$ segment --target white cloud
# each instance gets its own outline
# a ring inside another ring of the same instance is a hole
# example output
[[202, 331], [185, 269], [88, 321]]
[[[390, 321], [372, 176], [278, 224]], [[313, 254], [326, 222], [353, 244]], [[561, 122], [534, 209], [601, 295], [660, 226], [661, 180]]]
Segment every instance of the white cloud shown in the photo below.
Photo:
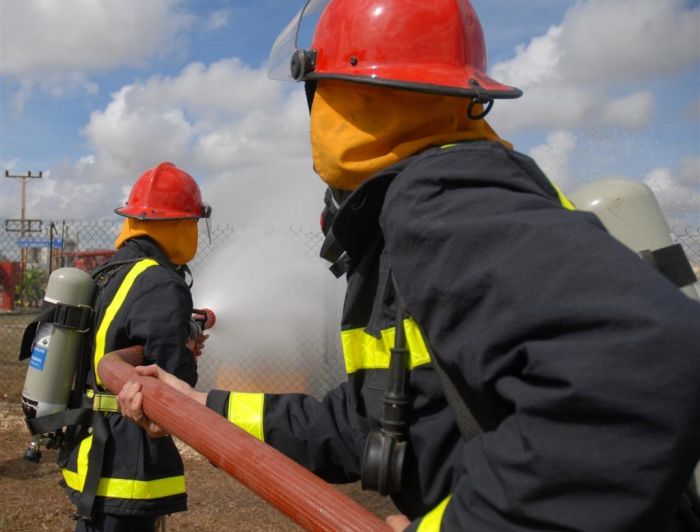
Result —
[[162, 54], [174, 46], [180, 34], [192, 21], [192, 17], [179, 9], [182, 0], [105, 0], [97, 3], [92, 0], [62, 0], [58, 3], [39, 0], [0, 0], [2, 11], [2, 59], [0, 73], [19, 77], [105, 69], [122, 65], [141, 65], [151, 56]]
[[653, 80], [660, 76], [674, 73], [697, 62], [700, 58], [698, 39], [700, 28], [700, 8], [687, 9], [688, 2], [681, 0], [590, 0], [577, 2], [564, 18], [561, 45], [563, 50], [562, 71], [567, 78], [585, 83], [595, 83], [606, 79], [644, 81]]
[[700, 186], [697, 181], [695, 184], [687, 183], [683, 174], [687, 170], [682, 166], [676, 174], [669, 168], [654, 168], [645, 178], [643, 182], [651, 188], [659, 202], [670, 226], [692, 224], [696, 226], [700, 217]]
[[230, 18], [232, 13], [230, 9], [220, 9], [214, 11], [210, 13], [205, 24], [206, 28], [211, 31], [215, 31], [220, 29], [225, 28], [229, 25]]
[[[268, 81], [264, 69], [252, 69], [236, 59], [226, 59], [207, 66], [197, 63], [185, 67], [179, 75], [167, 78], [156, 77], [121, 88], [103, 110], [94, 112], [83, 131], [94, 151], [76, 164], [73, 173], [77, 183], [86, 181], [96, 188], [102, 186], [108, 191], [109, 208], [99, 207], [91, 200], [85, 198], [85, 217], [94, 216], [95, 212], [107, 213], [123, 199], [123, 187], [129, 187], [144, 170], [164, 160], [170, 160], [193, 174], [202, 185], [205, 199], [214, 206], [214, 221], [249, 225], [263, 219], [267, 225], [315, 226], [322, 206], [322, 184], [312, 170], [308, 140], [308, 112], [301, 87], [289, 93], [290, 85]], [[93, 192], [101, 202], [105, 194]]]
[[530, 156], [535, 160], [548, 178], [557, 186], [561, 189], [566, 189], [571, 183], [571, 177], [569, 171], [569, 165], [572, 154], [576, 146], [576, 137], [569, 131], [560, 130], [548, 134], [546, 140], [545, 144], [534, 147], [530, 152]]
[[105, 0], [97, 2], [92, 0], [63, 0], [56, 2], [37, 0], [0, 0], [0, 48], [1, 52], [0, 73], [24, 84], [14, 108], [21, 109], [28, 88], [38, 86], [56, 95], [79, 89], [95, 92], [97, 86], [86, 77], [91, 73], [124, 66], [143, 67], [151, 58], [164, 56], [182, 47], [185, 32], [195, 19], [182, 8], [183, 0]]
[[[517, 86], [526, 93], [519, 102], [499, 102], [494, 111], [492, 119], [496, 127], [506, 133], [532, 127], [564, 128], [602, 123], [637, 129], [647, 124], [653, 112], [653, 99], [648, 91], [638, 91], [639, 84], [682, 71], [700, 60], [698, 37], [700, 33], [700, 7], [687, 8], [684, 0], [580, 0], [568, 11], [561, 25], [551, 27], [544, 35], [533, 38], [527, 46], [519, 46], [513, 59], [496, 64], [492, 70], [493, 76], [500, 81]], [[613, 90], [621, 86], [633, 86], [629, 94], [621, 98], [612, 95]]]
[[639, 129], [643, 128], [649, 124], [653, 115], [654, 105], [654, 95], [648, 91], [642, 91], [621, 98], [609, 101], [603, 106], [602, 113], [602, 122], [614, 125], [620, 125], [628, 129]]

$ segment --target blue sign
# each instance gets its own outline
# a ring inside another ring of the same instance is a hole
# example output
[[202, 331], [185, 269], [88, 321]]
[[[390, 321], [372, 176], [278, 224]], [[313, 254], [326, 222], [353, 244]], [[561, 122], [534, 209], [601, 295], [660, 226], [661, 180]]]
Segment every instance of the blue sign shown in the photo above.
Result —
[[47, 248], [52, 247], [55, 249], [63, 249], [63, 239], [59, 238], [55, 238], [52, 245], [50, 239], [26, 238], [18, 238], [18, 243], [21, 248]]

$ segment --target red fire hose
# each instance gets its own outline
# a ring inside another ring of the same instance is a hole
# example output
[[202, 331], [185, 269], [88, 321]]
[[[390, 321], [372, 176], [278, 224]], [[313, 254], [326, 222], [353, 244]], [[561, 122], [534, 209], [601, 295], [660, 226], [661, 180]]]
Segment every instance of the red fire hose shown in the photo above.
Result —
[[110, 391], [117, 394], [128, 380], [138, 381], [142, 385], [144, 413], [153, 421], [200, 453], [215, 465], [225, 471], [305, 529], [313, 531], [387, 531], [391, 529], [385, 523], [362, 506], [281, 453], [250, 435], [221, 416], [171, 387], [154, 378], [137, 375], [132, 366], [143, 363], [143, 348], [139, 346], [114, 351], [102, 357], [98, 370], [101, 378]]

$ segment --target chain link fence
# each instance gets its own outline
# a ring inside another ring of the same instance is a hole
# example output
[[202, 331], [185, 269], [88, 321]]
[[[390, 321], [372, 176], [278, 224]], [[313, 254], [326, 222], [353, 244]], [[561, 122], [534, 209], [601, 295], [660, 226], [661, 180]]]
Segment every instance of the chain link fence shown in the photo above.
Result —
[[[319, 397], [340, 382], [344, 375], [337, 331], [340, 318], [342, 286], [328, 273], [317, 255], [323, 239], [318, 231], [290, 228], [265, 230], [262, 234], [244, 227], [216, 226], [208, 230], [200, 223], [198, 253], [190, 264], [194, 284], [192, 289], [195, 307], [200, 306], [197, 297], [202, 290], [202, 275], [219, 263], [204, 285], [208, 292], [225, 292], [234, 274], [238, 283], [235, 291], [242, 292], [241, 286], [259, 282], [255, 293], [242, 301], [230, 327], [222, 318], [233, 313], [212, 308], [218, 316], [216, 326], [212, 329], [203, 354], [198, 360], [199, 388], [205, 390], [213, 387], [243, 391], [304, 392]], [[71, 266], [90, 271], [104, 262], [114, 253], [114, 242], [121, 229], [121, 221], [53, 222], [42, 222], [40, 230], [22, 235], [5, 227], [0, 232], [0, 391], [0, 399], [17, 400], [21, 394], [27, 362], [19, 362], [17, 358], [23, 331], [39, 310], [50, 272], [62, 266]], [[294, 279], [285, 280], [289, 286], [280, 288], [272, 278], [253, 280], [258, 274], [279, 277], [274, 268], [268, 273], [260, 271], [268, 262], [288, 271], [292, 264]], [[241, 260], [252, 260], [245, 270], [230, 263], [228, 250], [235, 250]], [[269, 321], [285, 310], [292, 314], [281, 318], [293, 322], [293, 327], [280, 327]], [[253, 252], [241, 252], [236, 246], [247, 246], [254, 240], [263, 243]], [[257, 308], [257, 312], [243, 312], [246, 303]], [[306, 302], [304, 306], [290, 306], [289, 300]], [[252, 315], [256, 323], [239, 317]]]
[[[200, 304], [197, 297], [208, 292], [218, 298], [217, 321], [199, 364], [199, 389], [233, 389], [242, 391], [305, 392], [319, 397], [344, 378], [338, 335], [343, 282], [334, 280], [317, 258], [322, 239], [318, 232], [289, 228], [250, 233], [249, 229], [220, 226], [211, 229], [209, 242], [206, 231], [201, 231], [198, 255], [190, 264], [195, 282], [193, 289], [195, 307]], [[26, 362], [20, 363], [17, 358], [22, 332], [36, 313], [41, 303], [49, 272], [61, 266], [74, 266], [90, 271], [110, 257], [122, 222], [48, 222], [35, 231], [22, 235], [5, 224], [0, 236], [0, 399], [19, 400], [26, 370]], [[696, 272], [700, 277], [700, 227], [677, 227], [673, 230], [675, 241], [682, 244]], [[204, 279], [202, 291], [198, 290], [200, 273]], [[250, 242], [260, 245], [252, 252]], [[279, 285], [275, 280], [286, 277]], [[257, 306], [257, 314], [249, 310]]]

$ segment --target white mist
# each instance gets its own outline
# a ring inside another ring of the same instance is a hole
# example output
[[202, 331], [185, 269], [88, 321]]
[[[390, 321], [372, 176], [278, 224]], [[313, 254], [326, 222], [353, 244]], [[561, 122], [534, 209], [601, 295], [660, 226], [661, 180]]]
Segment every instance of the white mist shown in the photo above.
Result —
[[322, 259], [314, 255], [321, 238], [314, 239], [312, 234], [283, 230], [251, 228], [233, 232], [233, 236], [202, 266], [194, 271], [193, 300], [196, 308], [210, 308], [215, 312], [217, 320], [199, 360], [199, 389], [221, 388], [239, 391], [306, 392], [320, 395], [342, 379], [342, 360], [339, 351], [338, 333], [344, 281], [335, 280]]

